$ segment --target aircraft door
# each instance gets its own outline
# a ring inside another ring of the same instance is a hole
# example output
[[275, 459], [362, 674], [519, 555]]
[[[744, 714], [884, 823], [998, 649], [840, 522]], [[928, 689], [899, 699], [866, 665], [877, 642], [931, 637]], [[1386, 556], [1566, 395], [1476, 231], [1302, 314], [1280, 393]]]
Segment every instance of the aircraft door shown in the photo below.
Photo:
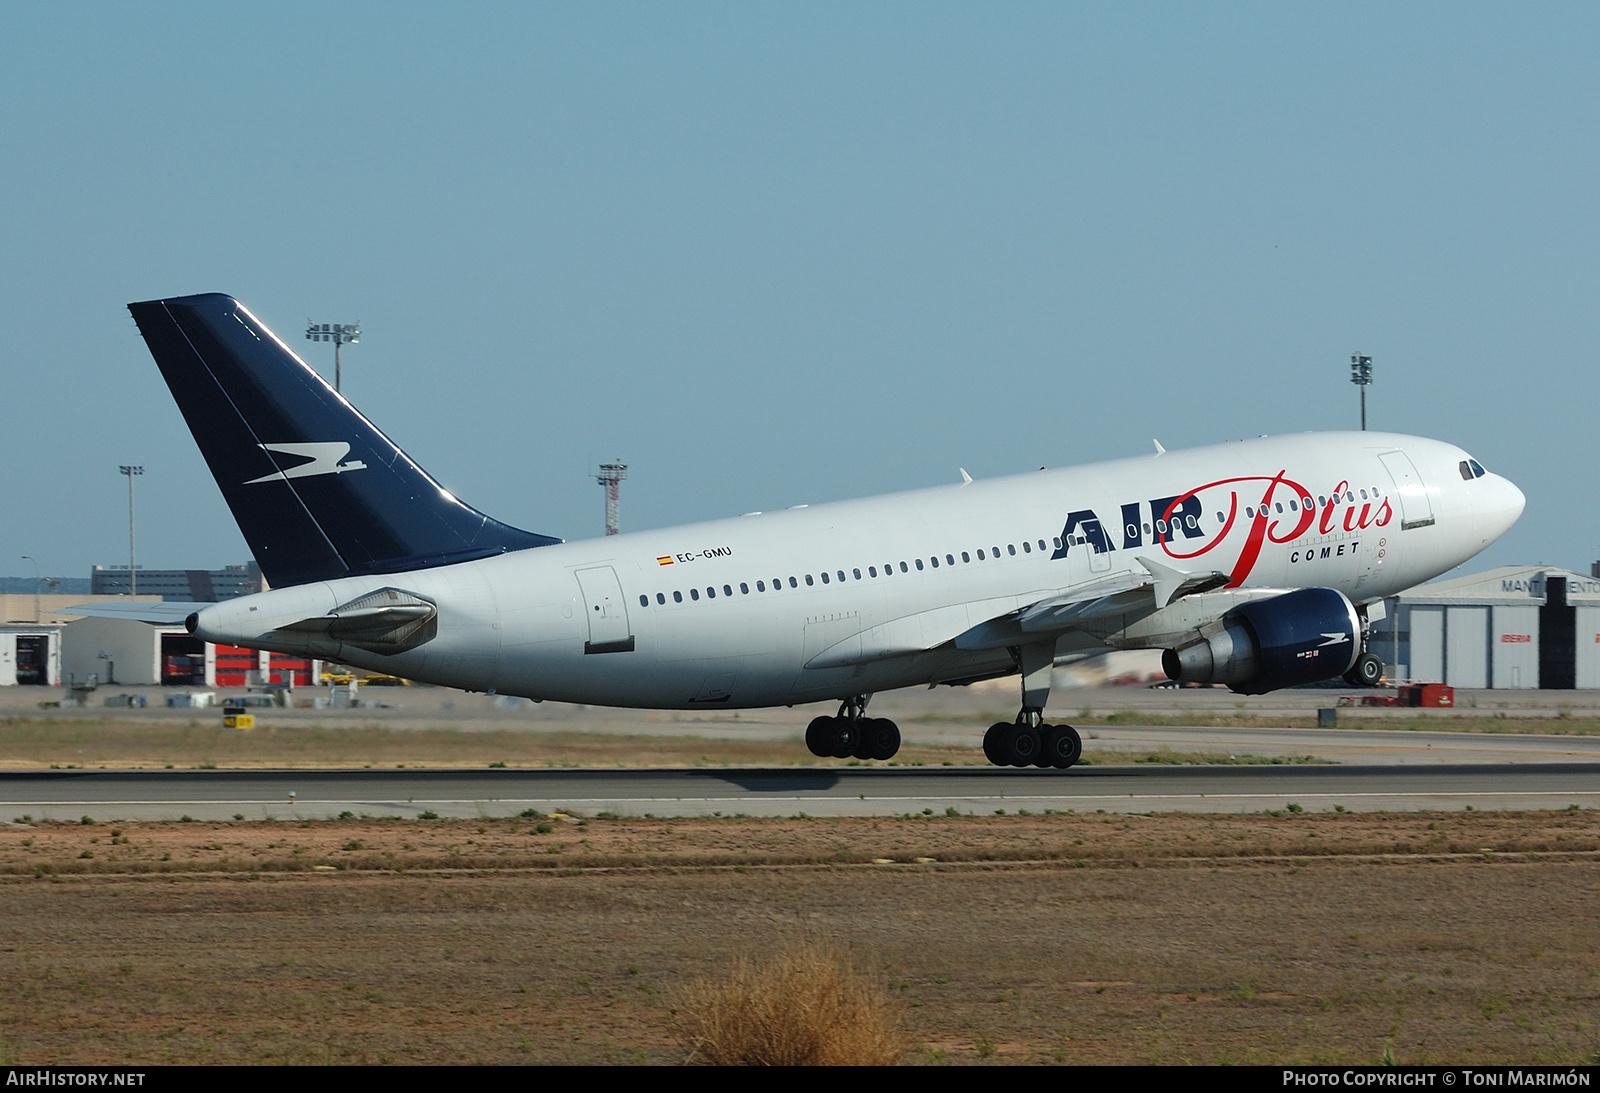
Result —
[[589, 628], [589, 639], [584, 646], [585, 654], [634, 651], [635, 644], [620, 583], [613, 568], [609, 566], [598, 566], [575, 571], [586, 608]]
[[1432, 525], [1435, 519], [1428, 491], [1410, 459], [1403, 452], [1394, 451], [1381, 454], [1380, 458], [1394, 482], [1398, 496], [1402, 530]]

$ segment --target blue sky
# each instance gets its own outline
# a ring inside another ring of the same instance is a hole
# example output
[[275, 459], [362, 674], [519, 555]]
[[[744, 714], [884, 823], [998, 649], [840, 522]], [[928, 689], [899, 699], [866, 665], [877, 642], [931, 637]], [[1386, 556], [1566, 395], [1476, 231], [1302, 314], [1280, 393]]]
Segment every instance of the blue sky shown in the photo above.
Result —
[[151, 567], [216, 567], [249, 554], [124, 308], [127, 301], [210, 290], [230, 292], [331, 375], [331, 348], [300, 341], [305, 319], [363, 322], [363, 342], [345, 353], [345, 393], [451, 490], [504, 521], [574, 539], [600, 533], [604, 511], [594, 465], [616, 457], [631, 465], [621, 510], [626, 530], [952, 481], [1095, 460], [1260, 434], [1356, 426], [1349, 354], [1372, 354], [1371, 426], [1452, 439], [1525, 488], [1528, 513], [1478, 565], [1542, 561], [1584, 569], [1600, 552], [1594, 507], [1576, 502], [1592, 466], [1600, 255], [1600, 10], [1591, 5], [943, 4], [101, 4], [0, 4], [0, 367], [5, 390], [0, 571], [76, 575], [127, 559], [124, 463], [139, 463], [139, 561]]

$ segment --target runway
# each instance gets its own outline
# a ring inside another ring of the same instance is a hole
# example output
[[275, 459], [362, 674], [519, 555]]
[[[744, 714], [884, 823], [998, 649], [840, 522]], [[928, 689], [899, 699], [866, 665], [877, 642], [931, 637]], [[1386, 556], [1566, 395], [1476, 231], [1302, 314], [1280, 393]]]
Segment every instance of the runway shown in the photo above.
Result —
[[982, 768], [641, 769], [637, 770], [89, 771], [0, 773], [0, 819], [125, 820], [332, 819], [344, 814], [374, 817], [514, 817], [526, 811], [666, 817], [712, 816], [852, 816], [955, 811], [987, 816], [998, 811], [1249, 812], [1299, 806], [1309, 812], [1333, 811], [1586, 808], [1600, 808], [1600, 762], [1327, 766], [1081, 767], [1068, 772]]

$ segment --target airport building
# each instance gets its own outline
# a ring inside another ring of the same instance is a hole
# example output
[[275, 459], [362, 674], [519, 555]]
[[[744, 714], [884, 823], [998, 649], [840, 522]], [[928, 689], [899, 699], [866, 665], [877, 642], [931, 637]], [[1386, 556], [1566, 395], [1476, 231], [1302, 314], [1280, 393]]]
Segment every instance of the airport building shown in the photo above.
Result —
[[61, 660], [61, 681], [69, 686], [136, 686], [237, 687], [273, 683], [306, 686], [320, 682], [320, 662], [301, 657], [208, 643], [189, 634], [182, 625], [158, 625], [132, 619], [85, 617], [64, 627]]
[[1527, 689], [1600, 689], [1600, 579], [1553, 566], [1511, 566], [1420, 586], [1387, 601], [1387, 617], [1374, 625], [1369, 648], [1384, 660], [1389, 678], [1446, 683], [1459, 688]]
[[61, 627], [53, 625], [33, 624], [0, 624], [0, 686], [21, 685], [57, 685], [60, 680], [60, 649]]
[[[266, 587], [259, 565], [252, 561], [243, 565], [228, 566], [218, 570], [152, 570], [141, 567], [137, 569], [137, 587], [140, 595], [155, 595], [166, 601], [191, 602], [215, 602], [264, 591]], [[131, 591], [128, 566], [94, 566], [91, 572], [91, 592], [96, 595], [126, 595]]]

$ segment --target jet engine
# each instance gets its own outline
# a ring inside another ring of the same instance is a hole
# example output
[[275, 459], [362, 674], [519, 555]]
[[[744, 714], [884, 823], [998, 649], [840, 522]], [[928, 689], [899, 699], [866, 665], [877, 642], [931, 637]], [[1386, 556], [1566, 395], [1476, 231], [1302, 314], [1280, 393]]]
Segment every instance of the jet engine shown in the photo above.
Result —
[[1180, 682], [1225, 683], [1236, 693], [1259, 694], [1286, 687], [1334, 678], [1350, 670], [1361, 651], [1362, 623], [1351, 601], [1341, 591], [1314, 587], [1240, 605], [1198, 631], [1195, 639], [1163, 652], [1162, 665], [1169, 678]]

